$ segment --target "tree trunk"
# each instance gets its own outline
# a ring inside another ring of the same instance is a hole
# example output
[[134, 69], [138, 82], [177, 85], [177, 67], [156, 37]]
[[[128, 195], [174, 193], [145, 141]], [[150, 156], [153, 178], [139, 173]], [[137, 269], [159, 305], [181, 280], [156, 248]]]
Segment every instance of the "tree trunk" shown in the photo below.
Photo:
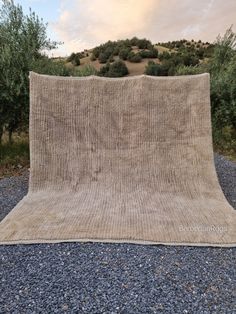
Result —
[[1, 125], [0, 130], [0, 146], [2, 143], [3, 132], [3, 128]]
[[4, 129], [0, 128], [0, 146], [2, 144], [3, 130]]
[[8, 139], [10, 144], [12, 144], [13, 143], [12, 134], [13, 133], [12, 130], [9, 130], [8, 133]]

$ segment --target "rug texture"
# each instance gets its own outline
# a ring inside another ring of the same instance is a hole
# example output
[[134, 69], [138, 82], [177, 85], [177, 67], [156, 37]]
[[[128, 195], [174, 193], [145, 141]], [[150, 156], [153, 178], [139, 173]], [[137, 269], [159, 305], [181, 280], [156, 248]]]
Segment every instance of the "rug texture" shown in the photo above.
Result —
[[152, 77], [143, 75], [123, 78], [102, 78], [94, 76], [83, 78], [70, 78], [47, 76], [30, 73], [30, 145], [31, 159], [29, 192], [24, 198], [0, 224], [0, 243], [5, 244], [77, 241], [130, 242], [130, 243], [217, 246], [236, 246], [236, 212], [227, 202], [220, 187], [214, 165], [213, 156], [210, 113], [209, 74], [189, 76], [173, 77]]

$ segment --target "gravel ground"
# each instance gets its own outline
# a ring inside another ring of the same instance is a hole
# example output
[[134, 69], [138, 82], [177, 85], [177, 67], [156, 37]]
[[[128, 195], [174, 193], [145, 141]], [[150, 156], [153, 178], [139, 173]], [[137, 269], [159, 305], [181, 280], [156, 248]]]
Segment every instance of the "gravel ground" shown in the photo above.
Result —
[[[127, 244], [77, 243], [0, 246], [0, 313], [51, 313], [135, 313], [236, 313], [236, 248], [183, 247], [161, 246], [147, 246]], [[7, 178], [0, 180], [0, 220], [4, 217], [27, 192], [28, 173], [26, 171], [22, 176]], [[215, 155], [215, 161], [220, 183], [228, 201], [236, 208], [236, 163], [228, 161], [223, 156]]]

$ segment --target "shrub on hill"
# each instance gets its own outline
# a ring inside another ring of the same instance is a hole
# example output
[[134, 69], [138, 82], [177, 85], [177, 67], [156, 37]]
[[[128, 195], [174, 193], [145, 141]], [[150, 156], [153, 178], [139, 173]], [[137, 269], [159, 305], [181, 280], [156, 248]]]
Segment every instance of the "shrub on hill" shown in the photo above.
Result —
[[[109, 41], [102, 45], [98, 46], [93, 49], [93, 53], [91, 57], [93, 61], [97, 59], [97, 57], [100, 63], [105, 63], [110, 60], [108, 59], [112, 56], [120, 56], [120, 59], [125, 60], [128, 58], [128, 53], [132, 50], [132, 46], [136, 46], [140, 49], [148, 49], [151, 51], [152, 55], [156, 55], [157, 52], [155, 50], [152, 44], [149, 40], [145, 39], [139, 39], [136, 37], [131, 38], [133, 39], [129, 39], [114, 41]], [[133, 62], [138, 62], [139, 57], [135, 57]]]
[[106, 54], [102, 52], [99, 54], [99, 55], [98, 59], [100, 63], [106, 63], [108, 60], [108, 58]]
[[130, 51], [128, 55], [127, 60], [131, 62], [138, 63], [142, 61], [142, 58], [140, 54], [139, 53], [135, 53], [132, 51]]
[[84, 57], [83, 56], [83, 54], [79, 53], [73, 53], [67, 58], [67, 62], [71, 62], [73, 65], [78, 66], [80, 65], [80, 58]]
[[72, 73], [73, 76], [77, 76], [81, 77], [84, 76], [97, 75], [97, 70], [92, 66], [88, 64], [89, 65], [82, 66], [84, 67], [75, 68], [73, 72]]
[[137, 45], [139, 49], [148, 49], [152, 47], [152, 42], [151, 44], [150, 40], [148, 40], [144, 38], [145, 39], [140, 39], [137, 41]]
[[122, 77], [128, 74], [128, 69], [126, 65], [123, 61], [119, 60], [111, 64], [112, 63], [107, 63], [106, 65], [101, 68], [98, 74], [98, 75], [108, 77]]
[[111, 54], [108, 60], [109, 63], [110, 61], [110, 63], [114, 62], [114, 56], [112, 55]]
[[97, 59], [94, 54], [95, 53], [92, 53], [90, 59], [91, 61], [95, 61]]
[[123, 60], [127, 60], [130, 50], [129, 48], [122, 48], [119, 53], [119, 58]]
[[196, 55], [199, 59], [203, 59], [205, 54], [205, 49], [201, 47], [202, 48], [200, 48], [196, 51]]
[[157, 58], [158, 56], [158, 50], [154, 48], [150, 49], [152, 50], [143, 50], [139, 52], [140, 56], [143, 58]]
[[160, 55], [159, 53], [159, 60], [161, 61], [165, 59], [170, 59], [171, 58], [171, 54], [167, 51], [163, 51]]
[[153, 61], [149, 61], [148, 64], [145, 69], [145, 74], [153, 76], [165, 76], [169, 73], [168, 72], [165, 66], [164, 66], [160, 64], [158, 64]]
[[72, 64], [76, 66], [79, 66], [80, 64], [80, 57], [78, 53], [77, 53], [72, 61]]
[[138, 46], [138, 42], [140, 40], [136, 37], [133, 37], [130, 41], [131, 45], [134, 46]]
[[[180, 54], [177, 56], [181, 59], [180, 60], [182, 59], [182, 63], [186, 66], [194, 66], [198, 64], [199, 62], [199, 60], [197, 56], [193, 54], [189, 53], [185, 52], [187, 53]], [[181, 64], [181, 61], [180, 62]]]
[[71, 55], [67, 58], [67, 62], [72, 62], [73, 58], [74, 60], [75, 54], [76, 53], [71, 53]]

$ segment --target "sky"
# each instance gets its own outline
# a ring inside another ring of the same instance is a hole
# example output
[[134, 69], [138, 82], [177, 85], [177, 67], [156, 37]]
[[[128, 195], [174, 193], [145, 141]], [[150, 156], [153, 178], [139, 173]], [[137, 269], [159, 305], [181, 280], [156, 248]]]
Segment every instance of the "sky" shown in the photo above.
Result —
[[92, 48], [109, 40], [115, 40], [129, 38], [135, 36], [150, 39], [153, 43], [184, 39], [192, 39], [213, 42], [216, 38], [218, 34], [223, 34], [232, 24], [234, 32], [236, 29], [236, 0], [15, 0], [15, 3], [22, 5], [24, 12], [28, 12], [29, 7], [48, 24], [48, 36], [53, 40], [64, 42], [58, 49], [52, 52], [53, 56], [63, 56], [86, 49]]

